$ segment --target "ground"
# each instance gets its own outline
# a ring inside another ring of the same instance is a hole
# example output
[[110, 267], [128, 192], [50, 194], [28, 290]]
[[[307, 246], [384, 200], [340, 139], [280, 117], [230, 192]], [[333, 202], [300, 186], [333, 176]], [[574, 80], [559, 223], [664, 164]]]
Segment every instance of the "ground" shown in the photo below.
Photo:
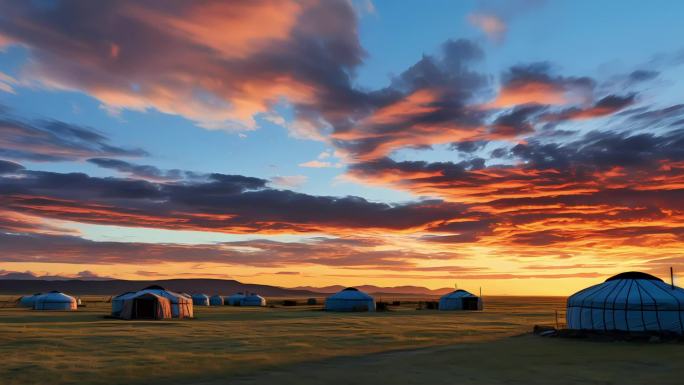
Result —
[[487, 298], [484, 312], [441, 312], [415, 309], [415, 305], [404, 305], [394, 311], [382, 313], [344, 314], [326, 313], [314, 307], [237, 308], [232, 307], [196, 308], [196, 319], [183, 321], [124, 321], [105, 318], [110, 304], [85, 298], [86, 307], [74, 312], [41, 312], [6, 307], [0, 309], [0, 354], [3, 358], [0, 373], [3, 385], [26, 384], [194, 384], [201, 385], [236, 384], [359, 384], [372, 383], [395, 384], [612, 384], [676, 384], [684, 377], [684, 348], [681, 344], [607, 343], [537, 337], [528, 334], [534, 324], [554, 324], [554, 311], [563, 308], [563, 298], [511, 298]]

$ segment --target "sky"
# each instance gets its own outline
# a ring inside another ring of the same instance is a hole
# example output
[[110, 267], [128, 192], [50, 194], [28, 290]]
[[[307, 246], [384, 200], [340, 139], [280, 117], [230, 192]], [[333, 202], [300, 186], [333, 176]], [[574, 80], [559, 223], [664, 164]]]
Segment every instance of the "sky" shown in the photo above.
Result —
[[14, 272], [75, 277], [110, 277], [127, 279], [222, 278], [287, 287], [341, 285], [455, 287], [499, 295], [567, 295], [622, 271], [637, 270], [668, 278], [670, 266], [678, 272], [684, 257], [684, 67], [683, 3], [674, 1], [402, 1], [356, 0], [248, 1], [0, 1], [0, 260], [0, 275]]

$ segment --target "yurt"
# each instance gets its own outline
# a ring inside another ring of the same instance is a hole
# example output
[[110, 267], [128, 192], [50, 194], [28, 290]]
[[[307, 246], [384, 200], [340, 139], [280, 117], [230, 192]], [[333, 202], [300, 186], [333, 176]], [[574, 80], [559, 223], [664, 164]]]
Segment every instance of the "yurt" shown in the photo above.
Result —
[[240, 306], [241, 302], [245, 297], [244, 293], [239, 292], [228, 297], [226, 302], [228, 305], [235, 306]]
[[210, 305], [209, 301], [209, 297], [207, 295], [199, 293], [197, 293], [192, 295], [192, 301], [193, 305], [198, 306], [208, 306]]
[[18, 306], [23, 307], [29, 308], [33, 308], [33, 307], [36, 297], [42, 295], [42, 293], [35, 293], [37, 294], [23, 296], [19, 299]]
[[666, 283], [654, 276], [640, 272], [627, 272], [613, 276], [600, 284], [589, 287], [574, 294], [568, 298], [566, 316], [568, 329], [604, 331], [672, 332], [684, 335], [684, 289]]
[[141, 291], [123, 300], [123, 307], [120, 313], [119, 317], [123, 319], [148, 319], [152, 320], [161, 319], [168, 319], [172, 318], [171, 303], [169, 299], [149, 292]]
[[221, 306], [224, 304], [224, 300], [222, 296], [218, 295], [214, 295], [210, 297], [209, 301], [211, 306]]
[[33, 309], [36, 310], [45, 310], [68, 311], [77, 310], [77, 302], [75, 298], [57, 291], [53, 291], [48, 293], [39, 295], [34, 298]]
[[438, 308], [440, 310], [447, 311], [470, 310], [482, 310], [482, 302], [480, 297], [478, 297], [471, 293], [464, 290], [459, 289], [444, 295], [440, 298]]
[[266, 306], [266, 299], [256, 294], [252, 293], [247, 295], [241, 300], [240, 305], [241, 306]]
[[193, 303], [192, 299], [183, 295], [167, 290], [160, 286], [156, 285], [152, 285], [137, 292], [130, 292], [122, 294], [112, 299], [112, 315], [116, 317], [120, 317], [124, 307], [125, 301], [136, 296], [141, 294], [150, 293], [160, 297], [166, 298], [169, 302], [171, 311], [171, 318], [192, 318], [194, 315]]
[[330, 311], [338, 311], [342, 312], [349, 311], [375, 311], [375, 302], [373, 297], [355, 288], [347, 288], [329, 297], [325, 300], [325, 310]]
[[111, 315], [114, 317], [119, 317], [122, 310], [125, 299], [129, 298], [138, 293], [136, 292], [126, 292], [112, 298], [111, 302], [112, 308]]

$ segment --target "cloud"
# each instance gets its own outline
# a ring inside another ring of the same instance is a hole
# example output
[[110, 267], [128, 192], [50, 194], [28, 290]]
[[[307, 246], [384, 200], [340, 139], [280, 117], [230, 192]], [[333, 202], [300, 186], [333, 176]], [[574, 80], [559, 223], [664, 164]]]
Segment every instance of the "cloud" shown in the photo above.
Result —
[[206, 175], [184, 170], [175, 169], [167, 170], [162, 170], [154, 166], [136, 164], [118, 159], [104, 158], [92, 158], [87, 160], [89, 162], [103, 168], [112, 169], [127, 175], [140, 179], [144, 179], [152, 181], [178, 181], [188, 179], [199, 179], [208, 177]]
[[503, 76], [501, 88], [497, 96], [488, 106], [496, 108], [503, 108], [532, 103], [546, 105], [565, 105], [591, 100], [596, 81], [588, 77], [567, 77], [551, 74], [551, 66], [547, 61], [525, 65], [512, 66]]
[[424, 55], [421, 60], [393, 79], [389, 87], [368, 94], [359, 100], [366, 102], [362, 115], [350, 122], [348, 116], [344, 119], [326, 119], [333, 124], [332, 142], [338, 150], [353, 160], [367, 160], [384, 156], [400, 148], [426, 146], [476, 138], [484, 134], [483, 121], [486, 115], [482, 110], [468, 105], [487, 85], [486, 77], [470, 69], [470, 65], [482, 59], [483, 53], [478, 46], [467, 40], [449, 41], [443, 44], [439, 55]]
[[[36, 234], [0, 234], [0, 239], [7, 247], [8, 257], [6, 262], [33, 262], [100, 265], [105, 264], [124, 264], [151, 265], [161, 263], [186, 262], [201, 263], [217, 263], [233, 265], [276, 268], [286, 268], [296, 265], [311, 265], [347, 268], [381, 269], [391, 267], [408, 269], [416, 266], [418, 262], [432, 258], [430, 254], [420, 253], [383, 244], [379, 247], [374, 244], [368, 245], [362, 240], [357, 245], [352, 238], [347, 238], [341, 243], [332, 238], [318, 238], [301, 242], [282, 242], [259, 240], [192, 245], [125, 242], [97, 242], [74, 236], [67, 236]], [[79, 277], [93, 277], [86, 271], [79, 273]], [[442, 258], [458, 257], [454, 255], [441, 255]], [[155, 276], [154, 272], [147, 272]]]
[[181, 115], [207, 128], [238, 129], [254, 129], [256, 115], [269, 112], [272, 105], [285, 98], [291, 103], [321, 110], [328, 108], [318, 101], [352, 94], [349, 77], [364, 55], [357, 36], [357, 16], [349, 2], [340, 0], [283, 3], [271, 0], [259, 0], [246, 3], [216, 1], [194, 2], [171, 1], [161, 5], [153, 1], [121, 1], [99, 6], [76, 2], [56, 2], [50, 7], [42, 7], [32, 2], [5, 2], [0, 20], [0, 36], [11, 44], [20, 44], [28, 49], [30, 57], [21, 82], [50, 88], [84, 91], [97, 98], [110, 110], [141, 110], [154, 109], [167, 113]]
[[27, 214], [86, 223], [238, 233], [318, 232], [327, 231], [342, 233], [360, 228], [405, 230], [422, 227], [436, 220], [442, 220], [456, 214], [458, 207], [434, 201], [393, 204], [371, 202], [359, 197], [340, 197], [314, 196], [286, 190], [275, 190], [267, 187], [267, 180], [236, 175], [211, 174], [204, 180], [177, 182], [155, 182], [142, 180], [92, 177], [77, 173], [66, 174], [49, 172], [24, 171], [18, 176], [0, 177], [0, 194], [8, 209]]
[[303, 175], [293, 175], [291, 176], [276, 176], [271, 178], [271, 183], [279, 187], [289, 188], [291, 189], [300, 187], [308, 181], [308, 177]]
[[473, 13], [468, 16], [469, 22], [484, 32], [489, 39], [498, 43], [502, 42], [507, 31], [507, 25], [502, 19], [495, 15], [491, 14], [477, 13]]
[[55, 120], [43, 120], [32, 122], [23, 121], [11, 118], [0, 110], [0, 157], [15, 160], [26, 160], [48, 162], [56, 161], [77, 160], [97, 156], [120, 156], [135, 157], [148, 155], [142, 149], [118, 147], [109, 143], [109, 139], [103, 134], [91, 128], [71, 124]]

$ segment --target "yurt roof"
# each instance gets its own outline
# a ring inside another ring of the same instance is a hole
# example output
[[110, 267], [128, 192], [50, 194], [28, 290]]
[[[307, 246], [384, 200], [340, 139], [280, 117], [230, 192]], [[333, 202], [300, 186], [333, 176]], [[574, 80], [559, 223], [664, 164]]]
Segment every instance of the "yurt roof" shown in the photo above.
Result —
[[644, 273], [630, 272], [614, 276], [604, 282], [579, 291], [568, 298], [568, 307], [578, 307], [622, 309], [639, 309], [678, 310], [684, 308], [684, 289], [672, 286], [655, 277]]
[[201, 293], [196, 293], [191, 296], [194, 298], [209, 298], [209, 296], [205, 294]]
[[152, 285], [147, 287], [146, 287], [141, 290], [167, 290], [162, 287], [158, 285]]
[[471, 293], [461, 289], [459, 289], [452, 292], [446, 294], [441, 298], [453, 298], [472, 297], [476, 297], [475, 295]]
[[605, 282], [616, 280], [625, 279], [636, 279], [661, 281], [663, 280], [652, 275], [646, 273], [634, 271], [629, 272], [624, 272], [608, 278]]
[[75, 298], [63, 293], [56, 291], [51, 291], [49, 293], [37, 296], [36, 299], [42, 302], [53, 302], [51, 303], [60, 302], [71, 302], [75, 301]]
[[355, 288], [346, 288], [337, 293], [330, 296], [329, 299], [354, 300], [372, 300], [373, 298], [369, 295]]

